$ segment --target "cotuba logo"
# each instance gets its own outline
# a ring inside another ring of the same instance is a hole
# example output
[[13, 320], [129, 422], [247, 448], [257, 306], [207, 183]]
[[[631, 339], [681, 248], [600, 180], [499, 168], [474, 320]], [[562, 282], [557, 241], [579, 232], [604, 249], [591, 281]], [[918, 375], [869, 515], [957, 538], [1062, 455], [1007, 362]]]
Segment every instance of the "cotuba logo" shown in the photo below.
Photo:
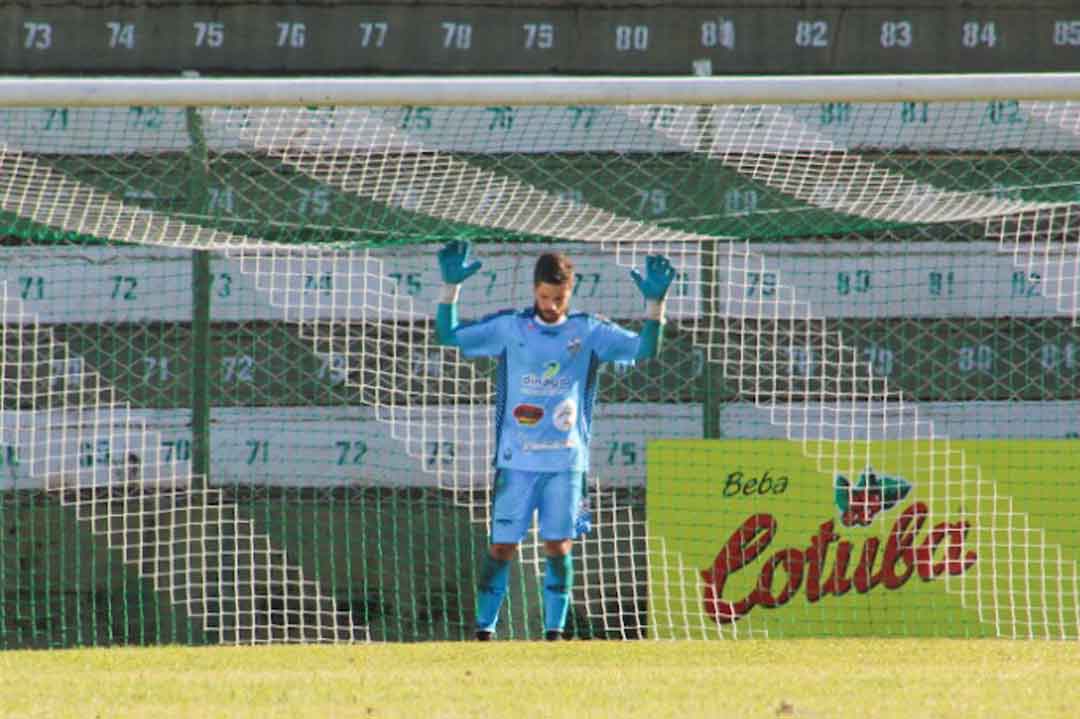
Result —
[[[853, 590], [862, 595], [879, 586], [889, 590], [898, 590], [914, 576], [925, 582], [943, 575], [960, 576], [976, 563], [978, 556], [967, 540], [973, 524], [965, 519], [935, 523], [923, 533], [930, 521], [929, 505], [917, 501], [904, 508], [894, 520], [886, 538], [866, 535], [858, 552], [856, 540], [843, 537], [837, 530], [835, 518], [822, 523], [806, 544], [782, 548], [765, 557], [780, 527], [776, 517], [763, 511], [750, 516], [733, 532], [708, 569], [700, 571], [704, 584], [705, 613], [720, 625], [734, 622], [747, 615], [756, 605], [772, 609], [786, 605], [801, 590], [810, 604], [829, 596], [840, 597]], [[853, 485], [841, 474], [834, 479], [834, 497], [844, 527], [868, 526], [876, 516], [897, 506], [911, 492], [912, 484], [902, 478], [880, 474], [868, 467]], [[728, 580], [736, 573], [747, 571], [761, 558], [753, 588], [742, 597], [725, 597]]]

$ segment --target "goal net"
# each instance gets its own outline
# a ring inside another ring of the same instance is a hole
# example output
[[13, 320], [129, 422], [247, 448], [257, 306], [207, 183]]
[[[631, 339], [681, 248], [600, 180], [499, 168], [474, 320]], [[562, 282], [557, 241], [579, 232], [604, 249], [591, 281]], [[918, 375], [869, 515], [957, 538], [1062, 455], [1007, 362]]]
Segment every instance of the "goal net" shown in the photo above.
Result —
[[[1074, 638], [1080, 635], [1075, 514], [1080, 507], [1080, 338], [1077, 334], [1080, 176], [1080, 77], [967, 79], [960, 90], [938, 78], [863, 78], [829, 94], [828, 78], [784, 82], [695, 79], [656, 81], [496, 80], [482, 85], [355, 80], [320, 95], [302, 80], [274, 84], [152, 80], [138, 91], [72, 80], [67, 96], [0, 110], [0, 358], [0, 645], [9, 647], [161, 642], [224, 643], [455, 639], [471, 636], [478, 562], [487, 545], [494, 438], [494, 365], [436, 344], [433, 319], [441, 288], [434, 252], [449, 239], [471, 239], [484, 268], [462, 288], [463, 318], [530, 304], [532, 263], [542, 250], [566, 251], [577, 266], [573, 306], [639, 328], [645, 307], [627, 271], [661, 252], [677, 267], [659, 359], [601, 370], [588, 480], [594, 531], [574, 544], [575, 582], [568, 633], [593, 638], [691, 638], [874, 635]], [[530, 532], [514, 571], [500, 636], [526, 638], [541, 632], [543, 550]]]

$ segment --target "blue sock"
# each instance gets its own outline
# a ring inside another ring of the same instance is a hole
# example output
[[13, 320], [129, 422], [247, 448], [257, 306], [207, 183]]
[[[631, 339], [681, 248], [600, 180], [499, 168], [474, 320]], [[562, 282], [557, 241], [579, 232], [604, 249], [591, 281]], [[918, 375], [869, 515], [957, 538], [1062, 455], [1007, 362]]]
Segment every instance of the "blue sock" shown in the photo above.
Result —
[[510, 564], [509, 560], [498, 560], [487, 554], [481, 568], [477, 599], [477, 607], [476, 630], [494, 631], [497, 622], [500, 608], [507, 591]]
[[545, 631], [557, 630], [562, 631], [565, 623], [568, 610], [573, 577], [571, 555], [557, 557], [547, 556], [544, 586], [544, 617]]

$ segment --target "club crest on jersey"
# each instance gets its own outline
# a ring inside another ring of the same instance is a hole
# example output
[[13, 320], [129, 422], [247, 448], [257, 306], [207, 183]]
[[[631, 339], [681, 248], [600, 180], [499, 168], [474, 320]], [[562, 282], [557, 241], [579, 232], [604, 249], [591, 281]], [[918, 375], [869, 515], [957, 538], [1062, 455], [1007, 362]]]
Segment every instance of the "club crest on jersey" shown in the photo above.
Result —
[[568, 354], [572, 357], [574, 356], [581, 350], [582, 342], [580, 338], [573, 338], [568, 341], [566, 348]]

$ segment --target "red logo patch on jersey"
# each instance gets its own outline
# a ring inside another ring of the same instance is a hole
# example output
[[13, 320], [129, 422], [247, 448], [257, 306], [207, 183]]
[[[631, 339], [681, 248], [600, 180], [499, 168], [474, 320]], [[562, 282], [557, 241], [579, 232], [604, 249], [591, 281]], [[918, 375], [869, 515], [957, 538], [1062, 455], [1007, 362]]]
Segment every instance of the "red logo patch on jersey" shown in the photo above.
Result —
[[513, 411], [513, 415], [518, 424], [525, 426], [535, 426], [544, 416], [544, 409], [539, 406], [528, 404], [518, 404]]

